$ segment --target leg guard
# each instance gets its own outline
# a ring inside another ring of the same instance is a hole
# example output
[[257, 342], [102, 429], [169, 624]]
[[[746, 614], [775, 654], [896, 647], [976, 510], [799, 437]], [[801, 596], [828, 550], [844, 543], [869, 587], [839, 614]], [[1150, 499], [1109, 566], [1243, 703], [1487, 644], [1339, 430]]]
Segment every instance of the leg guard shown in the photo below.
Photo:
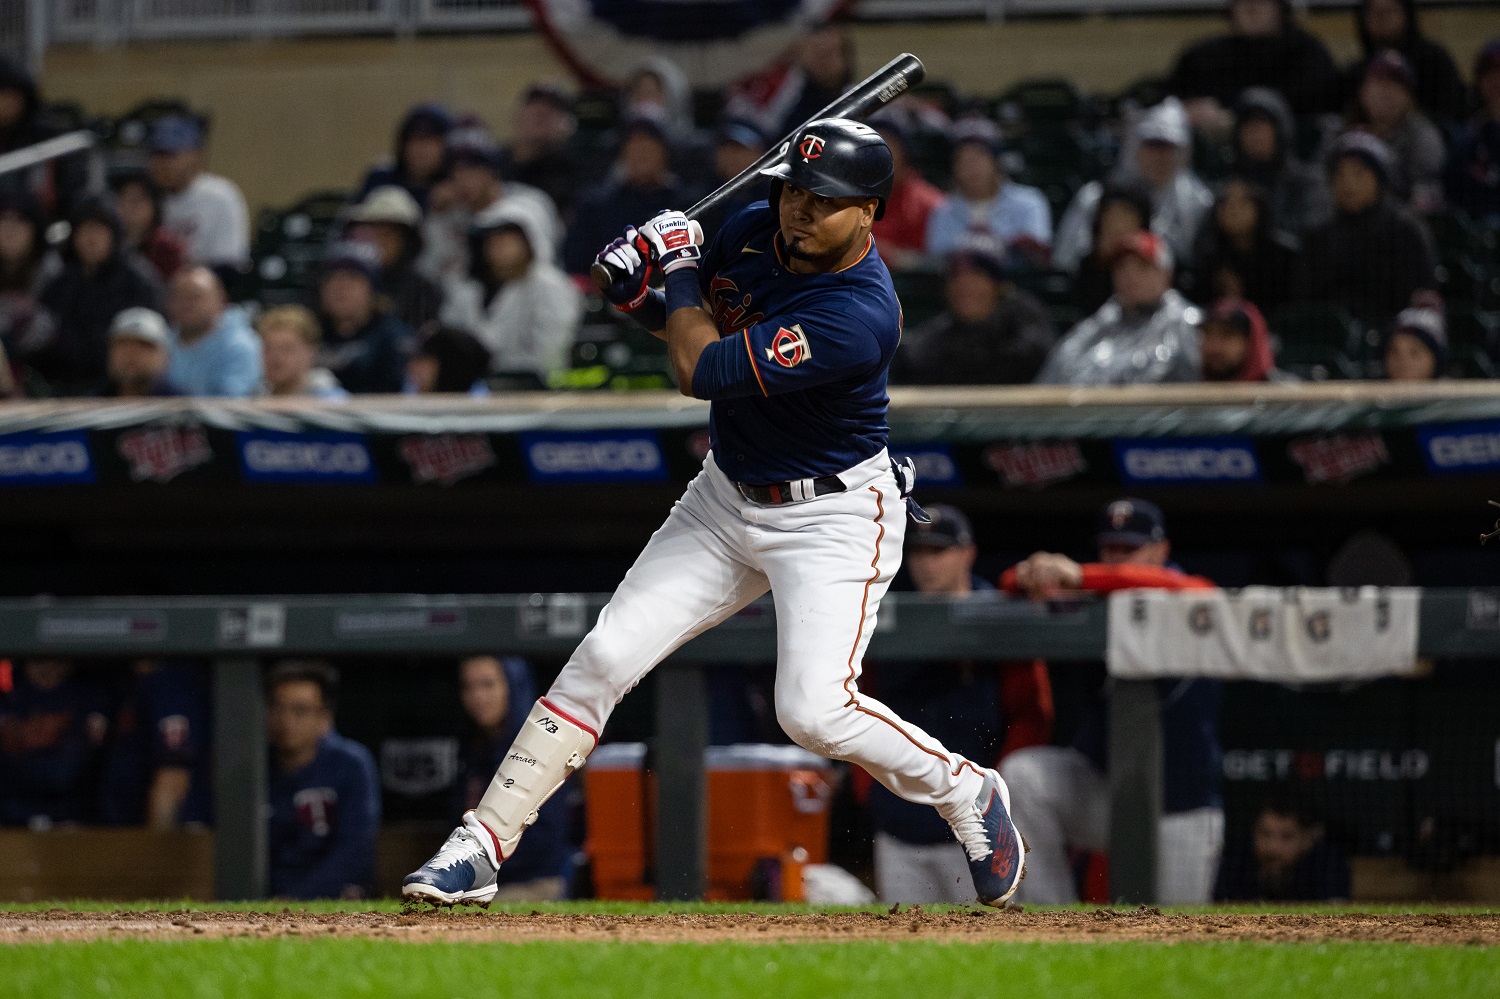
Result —
[[597, 734], [562, 715], [549, 706], [544, 697], [535, 704], [474, 813], [488, 835], [480, 837], [491, 860], [497, 867], [513, 853], [525, 829], [536, 821], [539, 809], [561, 786], [569, 775], [581, 767], [597, 742]]

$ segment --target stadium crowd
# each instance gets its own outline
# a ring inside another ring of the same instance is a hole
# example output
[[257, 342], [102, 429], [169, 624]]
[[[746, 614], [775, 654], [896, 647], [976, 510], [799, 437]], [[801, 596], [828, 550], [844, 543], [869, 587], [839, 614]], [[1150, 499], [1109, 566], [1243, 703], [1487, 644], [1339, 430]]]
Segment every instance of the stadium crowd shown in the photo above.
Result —
[[[994, 103], [929, 84], [874, 119], [896, 153], [896, 184], [876, 244], [896, 276], [911, 326], [892, 377], [911, 384], [1102, 384], [1327, 377], [1431, 378], [1493, 375], [1500, 327], [1500, 39], [1482, 47], [1467, 85], [1446, 50], [1423, 35], [1411, 0], [1365, 0], [1354, 13], [1363, 55], [1343, 70], [1280, 0], [1231, 0], [1226, 33], [1189, 46], [1172, 67], [1111, 100], [1084, 98], [1062, 80], [1021, 84]], [[287, 234], [313, 240], [314, 266], [289, 283], [286, 260], [255, 244], [245, 201], [233, 179], [207, 170], [208, 120], [182, 105], [159, 101], [136, 122], [141, 138], [0, 177], [0, 396], [307, 395], [336, 400], [346, 393], [463, 392], [570, 385], [585, 317], [626, 324], [596, 299], [585, 275], [596, 251], [632, 222], [690, 203], [736, 173], [853, 81], [852, 38], [837, 25], [810, 34], [786, 64], [718, 96], [695, 93], [668, 58], [643, 62], [613, 96], [536, 83], [518, 97], [505, 144], [480, 120], [432, 102], [415, 106], [399, 124], [391, 159], [371, 168], [314, 238], [285, 219]], [[37, 83], [15, 65], [0, 66], [0, 153], [24, 147], [53, 133]]]

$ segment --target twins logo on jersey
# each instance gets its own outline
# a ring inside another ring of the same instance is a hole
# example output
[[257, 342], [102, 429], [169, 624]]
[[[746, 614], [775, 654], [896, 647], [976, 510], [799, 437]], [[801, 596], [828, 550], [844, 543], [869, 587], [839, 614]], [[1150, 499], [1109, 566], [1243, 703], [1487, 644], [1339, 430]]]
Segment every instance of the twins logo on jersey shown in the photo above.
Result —
[[769, 347], [765, 348], [767, 358], [786, 368], [790, 368], [811, 359], [810, 342], [799, 324], [795, 324], [789, 328], [783, 327], [778, 329]]
[[293, 795], [293, 803], [296, 810], [299, 823], [310, 830], [315, 836], [324, 837], [330, 833], [337, 813], [338, 795], [335, 789], [328, 787], [312, 787], [299, 790]]
[[710, 283], [710, 293], [713, 309], [713, 320], [723, 336], [729, 336], [764, 320], [763, 313], [752, 311], [752, 300], [749, 294], [742, 295], [734, 280], [716, 275]]
[[799, 151], [805, 161], [811, 161], [820, 158], [825, 144], [825, 140], [815, 135], [807, 135], [799, 145]]

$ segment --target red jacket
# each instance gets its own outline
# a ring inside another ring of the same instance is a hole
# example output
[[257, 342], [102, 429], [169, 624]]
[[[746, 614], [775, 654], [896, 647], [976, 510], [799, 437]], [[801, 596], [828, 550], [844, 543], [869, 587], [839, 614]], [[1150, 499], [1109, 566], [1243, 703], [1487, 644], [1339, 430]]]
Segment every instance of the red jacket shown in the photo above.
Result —
[[902, 183], [894, 187], [882, 219], [874, 223], [872, 230], [878, 246], [922, 252], [925, 246], [928, 219], [932, 211], [943, 199], [943, 193], [924, 179], [914, 168]]
[[[1086, 592], [1105, 593], [1126, 589], [1198, 590], [1216, 588], [1216, 584], [1203, 577], [1193, 576], [1172, 568], [1134, 564], [1083, 563], [1082, 568], [1082, 584], [1078, 589]], [[1016, 570], [1014, 566], [1003, 573], [1000, 580], [1000, 588], [1006, 592], [1017, 593]]]

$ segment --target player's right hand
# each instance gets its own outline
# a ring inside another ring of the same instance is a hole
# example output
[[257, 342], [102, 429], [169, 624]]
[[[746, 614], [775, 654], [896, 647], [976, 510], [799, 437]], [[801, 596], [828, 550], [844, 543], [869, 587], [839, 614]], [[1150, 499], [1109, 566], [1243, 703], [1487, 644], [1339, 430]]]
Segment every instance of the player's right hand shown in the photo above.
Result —
[[649, 294], [649, 282], [652, 266], [650, 243], [634, 226], [627, 226], [624, 235], [612, 242], [596, 256], [595, 262], [609, 266], [616, 279], [603, 291], [604, 297], [623, 312], [633, 312], [645, 302]]

